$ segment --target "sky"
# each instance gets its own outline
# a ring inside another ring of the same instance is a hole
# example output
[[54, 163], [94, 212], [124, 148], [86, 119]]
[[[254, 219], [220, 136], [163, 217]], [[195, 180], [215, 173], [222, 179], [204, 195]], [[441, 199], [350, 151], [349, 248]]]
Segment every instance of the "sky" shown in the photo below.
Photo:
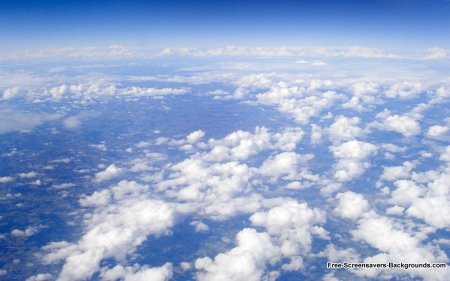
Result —
[[256, 1], [249, 0], [243, 1], [182, 1], [178, 0], [160, 1], [58, 1], [51, 0], [38, 1], [0, 1], [0, 51], [5, 52], [68, 47], [108, 46], [116, 45], [152, 48], [218, 46], [236, 45], [241, 46], [325, 46], [359, 46], [383, 48], [450, 48], [450, 43], [447, 36], [450, 32], [450, 2], [442, 0], [393, 0], [336, 1], [330, 0], [306, 1], [276, 1], [272, 0]]

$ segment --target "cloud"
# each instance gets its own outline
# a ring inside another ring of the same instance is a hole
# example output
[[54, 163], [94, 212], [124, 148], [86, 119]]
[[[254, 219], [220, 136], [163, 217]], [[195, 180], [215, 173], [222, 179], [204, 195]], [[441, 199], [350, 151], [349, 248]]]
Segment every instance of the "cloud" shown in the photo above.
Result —
[[[119, 260], [124, 260], [126, 256], [134, 252], [139, 245], [150, 235], [162, 235], [170, 233], [169, 229], [173, 226], [175, 213], [172, 207], [163, 201], [146, 198], [145, 193], [149, 187], [140, 185], [135, 182], [121, 181], [118, 185], [111, 187], [107, 192], [101, 191], [90, 196], [86, 196], [80, 201], [80, 205], [91, 206], [97, 206], [90, 215], [85, 216], [84, 223], [85, 227], [84, 234], [76, 243], [60, 242], [52, 242], [42, 248], [48, 253], [41, 258], [45, 264], [58, 263], [63, 260], [64, 264], [57, 280], [85, 280], [100, 270], [100, 262], [105, 259], [112, 258]], [[171, 265], [167, 264], [160, 268], [128, 268], [118, 267], [112, 270], [109, 274], [118, 274], [124, 278], [128, 276], [142, 277], [154, 274], [168, 278], [171, 274]], [[114, 203], [107, 205], [94, 203], [100, 198], [104, 198], [108, 194], [113, 196], [108, 201], [114, 199]], [[102, 274], [108, 274], [109, 270], [103, 269]]]
[[[449, 262], [445, 253], [437, 247], [429, 245], [422, 245], [421, 240], [426, 238], [427, 229], [423, 229], [424, 233], [420, 236], [416, 232], [414, 236], [404, 231], [403, 227], [392, 219], [377, 215], [369, 211], [363, 218], [358, 221], [358, 229], [350, 231], [356, 241], [364, 241], [374, 248], [378, 249], [380, 253], [364, 259], [364, 263], [378, 263], [399, 262], [400, 260], [404, 263], [420, 263]], [[426, 280], [445, 280], [448, 276], [448, 272], [436, 270], [423, 270], [414, 268], [410, 268], [406, 271], [403, 269], [392, 269], [388, 271], [384, 269], [367, 269], [355, 272], [358, 276], [381, 279], [406, 274], [412, 277], [422, 276]]]
[[438, 137], [443, 134], [447, 132], [449, 129], [450, 128], [446, 126], [442, 126], [437, 125], [430, 127], [427, 133], [427, 136], [433, 138]]
[[199, 272], [195, 273], [198, 281], [209, 280], [243, 280], [254, 281], [261, 280], [265, 269], [265, 263], [269, 261], [275, 262], [279, 257], [280, 250], [272, 244], [270, 237], [267, 233], [258, 233], [255, 229], [247, 228], [236, 234], [237, 246], [229, 251], [225, 253], [217, 255], [214, 260], [208, 257], [197, 259], [195, 263], [195, 267]]
[[35, 113], [26, 113], [20, 110], [17, 110], [13, 108], [0, 108], [0, 133], [5, 133], [15, 131], [30, 130], [40, 125], [44, 124], [45, 122], [55, 120], [60, 118], [63, 116], [60, 114], [49, 114], [41, 113], [43, 114]]
[[[306, 170], [306, 165], [307, 161], [312, 159], [313, 155], [310, 154], [306, 155], [300, 155], [294, 152], [284, 152], [273, 157], [273, 155], [266, 160], [264, 162], [258, 171], [262, 175], [271, 178], [271, 181], [276, 182], [280, 176], [285, 176], [281, 178], [284, 180], [297, 180], [301, 179], [305, 177], [308, 179], [315, 179], [315, 177], [309, 174]], [[303, 176], [298, 173], [299, 166], [305, 167], [302, 169], [307, 175]]]
[[167, 263], [160, 267], [153, 267], [151, 268], [145, 265], [141, 267], [138, 263], [133, 266], [126, 266], [118, 265], [111, 269], [105, 268], [107, 267], [102, 268], [100, 276], [103, 280], [107, 280], [114, 281], [118, 279], [124, 280], [137, 281], [164, 281], [172, 279], [172, 263]]
[[112, 164], [106, 168], [105, 171], [100, 172], [95, 174], [95, 178], [94, 181], [97, 182], [101, 182], [103, 181], [112, 179], [116, 177], [121, 173], [122, 169], [115, 166], [115, 164]]
[[338, 116], [335, 122], [330, 126], [328, 131], [329, 133], [329, 139], [332, 141], [337, 141], [352, 140], [356, 138], [364, 135], [366, 133], [362, 129], [357, 126], [360, 122], [360, 118], [356, 117], [350, 118], [343, 116]]
[[405, 180], [399, 180], [394, 183], [397, 187], [396, 191], [391, 192], [391, 199], [387, 200], [392, 204], [397, 204], [401, 206], [408, 206], [417, 198], [424, 195], [426, 190], [424, 187], [416, 185], [413, 181]]
[[344, 143], [338, 146], [330, 146], [330, 149], [333, 153], [335, 157], [339, 159], [334, 168], [336, 171], [334, 176], [338, 181], [343, 182], [351, 180], [360, 176], [366, 169], [370, 167], [370, 162], [361, 162], [370, 156], [376, 155], [378, 149], [375, 145], [361, 141], [353, 140]]
[[380, 178], [386, 180], [390, 181], [394, 181], [401, 178], [409, 178], [410, 176], [410, 171], [417, 166], [414, 162], [405, 161], [402, 166], [383, 167], [384, 171]]
[[10, 182], [14, 180], [14, 178], [9, 176], [4, 176], [6, 177], [0, 177], [0, 183], [5, 183]]
[[18, 229], [15, 229], [11, 231], [11, 235], [16, 236], [22, 236], [26, 237], [30, 236], [35, 235], [39, 232], [39, 228], [37, 227], [28, 227], [27, 229], [23, 231]]
[[363, 195], [359, 194], [349, 191], [343, 193], [338, 193], [335, 198], [339, 200], [339, 205], [334, 209], [334, 213], [335, 213], [344, 218], [349, 219], [356, 219], [360, 217], [365, 212], [370, 209], [368, 201], [364, 197]]
[[266, 212], [257, 212], [250, 217], [252, 224], [256, 226], [262, 226], [266, 228], [268, 234], [272, 236], [278, 237], [278, 242], [280, 246], [281, 252], [285, 257], [293, 257], [299, 255], [306, 255], [311, 249], [312, 239], [313, 233], [322, 239], [329, 239], [327, 231], [318, 225], [324, 224], [326, 220], [326, 213], [318, 208], [310, 209], [306, 203], [301, 203], [291, 200], [272, 208]]
[[3, 94], [3, 99], [6, 100], [6, 99], [10, 99], [17, 95], [18, 93], [19, 88], [17, 86], [15, 87], [6, 89]]
[[420, 83], [416, 83], [406, 82], [405, 80], [405, 82], [397, 84], [391, 86], [389, 90], [385, 93], [386, 97], [390, 98], [394, 98], [409, 99], [414, 98], [422, 92], [424, 91], [424, 89]]
[[190, 225], [195, 226], [195, 231], [198, 232], [205, 232], [209, 231], [209, 227], [201, 221], [194, 221], [190, 223]]
[[64, 183], [62, 184], [56, 184], [52, 185], [53, 188], [58, 189], [63, 189], [75, 186], [75, 184], [71, 183]]
[[39, 174], [33, 171], [32, 172], [26, 173], [20, 173], [17, 175], [21, 178], [32, 178], [37, 176]]
[[381, 118], [383, 123], [380, 123], [376, 121], [370, 124], [369, 126], [377, 128], [381, 130], [390, 131], [394, 131], [400, 133], [405, 137], [410, 137], [415, 136], [421, 133], [421, 128], [418, 122], [412, 118], [407, 116], [391, 115], [389, 111], [385, 109], [385, 111], [377, 115], [378, 118]]

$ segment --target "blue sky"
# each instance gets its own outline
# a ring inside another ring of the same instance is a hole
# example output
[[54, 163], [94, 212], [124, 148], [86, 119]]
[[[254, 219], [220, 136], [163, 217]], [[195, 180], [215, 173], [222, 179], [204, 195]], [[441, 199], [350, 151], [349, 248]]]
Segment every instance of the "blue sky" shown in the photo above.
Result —
[[449, 48], [450, 20], [450, 2], [441, 0], [425, 1], [421, 0], [383, 1], [378, 0], [356, 1], [332, 1], [328, 0], [310, 1], [183, 1], [177, 0], [159, 1], [62, 1], [46, 0], [48, 1], [0, 1], [0, 52], [49, 48], [121, 45], [156, 48], [188, 46], [193, 47], [211, 47], [231, 45], [248, 46], [351, 46], [356, 45], [381, 48], [427, 48], [434, 47]]

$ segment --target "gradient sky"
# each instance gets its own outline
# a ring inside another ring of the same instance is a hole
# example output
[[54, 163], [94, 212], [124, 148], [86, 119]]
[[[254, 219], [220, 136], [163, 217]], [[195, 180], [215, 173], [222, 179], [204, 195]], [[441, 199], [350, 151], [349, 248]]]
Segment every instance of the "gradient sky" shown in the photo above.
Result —
[[176, 47], [213, 47], [229, 45], [252, 46], [351, 46], [356, 45], [383, 48], [428, 48], [433, 47], [450, 48], [450, 2], [442, 0], [361, 0], [274, 1], [276, 0], [216, 1], [197, 0], [189, 1], [175, 0], [125, 1], [61, 1], [53, 0], [37, 1], [21, 0], [9, 1], [1, 0], [0, 5], [0, 52], [49, 48], [121, 45], [128, 46], [141, 46], [153, 48]]

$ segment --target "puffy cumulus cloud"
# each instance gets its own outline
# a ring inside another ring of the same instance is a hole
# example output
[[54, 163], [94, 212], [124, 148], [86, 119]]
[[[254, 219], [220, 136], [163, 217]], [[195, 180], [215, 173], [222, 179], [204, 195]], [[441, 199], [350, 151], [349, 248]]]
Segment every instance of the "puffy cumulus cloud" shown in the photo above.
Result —
[[[266, 128], [257, 127], [254, 134], [242, 131], [233, 132], [222, 139], [211, 139], [206, 143], [202, 142], [196, 144], [197, 152], [181, 162], [169, 165], [164, 171], [170, 173], [165, 179], [149, 180], [155, 182], [156, 189], [170, 197], [183, 203], [184, 212], [195, 212], [214, 220], [222, 220], [240, 213], [253, 213], [270, 201], [255, 192], [254, 186], [262, 185], [267, 179], [275, 181], [280, 177], [284, 180], [296, 181], [286, 187], [298, 189], [307, 187], [319, 177], [309, 173], [304, 166], [311, 155], [304, 156], [288, 151], [295, 149], [296, 143], [300, 141], [303, 135], [303, 130], [296, 128], [287, 128], [280, 133], [271, 134]], [[269, 158], [259, 167], [249, 167], [244, 161], [264, 150], [286, 151]], [[172, 143], [182, 146], [184, 142], [176, 141]], [[276, 165], [283, 165], [286, 169], [281, 169]]]
[[244, 88], [249, 88], [253, 90], [260, 89], [267, 89], [271, 87], [274, 82], [272, 82], [271, 77], [275, 75], [274, 73], [272, 74], [266, 74], [260, 73], [262, 74], [254, 74], [246, 75], [240, 78], [236, 83], [239, 87]]
[[297, 127], [295, 128], [285, 128], [282, 133], [276, 133], [272, 135], [272, 139], [274, 143], [272, 147], [276, 149], [277, 148], [283, 151], [291, 151], [295, 149], [298, 143], [302, 140], [304, 133], [302, 129]]
[[334, 167], [335, 171], [334, 178], [341, 182], [348, 181], [358, 177], [364, 173], [365, 169], [370, 167], [370, 162], [363, 162], [363, 160], [377, 153], [377, 146], [372, 144], [360, 141], [353, 140], [353, 141], [346, 142], [338, 146], [331, 146], [330, 149], [333, 153], [335, 157], [339, 159]]
[[[150, 97], [159, 98], [168, 95], [177, 95], [189, 93], [189, 89], [183, 88], [175, 89], [177, 88], [151, 88], [131, 86], [132, 87], [119, 88], [113, 83], [104, 79], [100, 79], [99, 81], [88, 84], [82, 84], [84, 83], [68, 85], [65, 84], [47, 89], [41, 92], [33, 91], [29, 91], [26, 96], [36, 102], [41, 102], [47, 100], [57, 100], [70, 99], [75, 100], [78, 102], [86, 103], [101, 97], [131, 98], [136, 97]], [[68, 122], [74, 122], [77, 120], [73, 118], [68, 120]]]
[[349, 141], [342, 144], [338, 146], [331, 146], [330, 149], [333, 153], [336, 158], [353, 159], [363, 160], [370, 156], [377, 154], [377, 146], [372, 144], [360, 141], [354, 140], [353, 141]]
[[350, 118], [343, 116], [338, 116], [335, 122], [330, 126], [328, 131], [329, 135], [329, 139], [332, 141], [339, 141], [352, 140], [365, 134], [364, 130], [357, 126], [360, 122], [360, 118], [356, 117]]
[[219, 280], [243, 280], [256, 281], [262, 279], [266, 266], [266, 262], [274, 263], [280, 259], [280, 249], [272, 244], [270, 237], [267, 233], [258, 233], [255, 229], [247, 228], [237, 233], [236, 238], [237, 246], [229, 251], [225, 253], [218, 254], [213, 260], [208, 257], [197, 259], [195, 263], [195, 267], [198, 271], [196, 275], [197, 280], [201, 281], [206, 280], [210, 281]]
[[[450, 225], [450, 220], [448, 216], [450, 213], [450, 203], [448, 197], [450, 190], [450, 175], [447, 173], [442, 173], [427, 185], [428, 188], [420, 187], [415, 191], [416, 197], [411, 199], [412, 203], [406, 212], [407, 215], [422, 219], [427, 223], [438, 228], [448, 228]], [[423, 194], [425, 195], [419, 198]]]
[[403, 206], [408, 206], [417, 198], [425, 194], [425, 188], [421, 186], [416, 185], [413, 181], [405, 180], [399, 180], [394, 183], [397, 187], [396, 191], [391, 192], [391, 199], [388, 201], [393, 204], [397, 204]]
[[282, 202], [277, 206], [273, 207], [266, 212], [258, 212], [251, 216], [250, 220], [253, 225], [265, 227], [267, 232], [259, 233], [254, 229], [247, 228], [239, 232], [236, 237], [237, 246], [229, 251], [216, 256], [214, 260], [208, 257], [197, 259], [195, 265], [198, 280], [271, 280], [279, 276], [279, 272], [265, 272], [267, 263], [274, 265], [284, 257], [290, 259], [289, 263], [284, 264], [280, 267], [285, 271], [300, 270], [305, 265], [301, 256], [310, 252], [312, 241], [312, 234], [322, 239], [329, 239], [327, 231], [316, 224], [324, 224], [326, 217], [326, 213], [316, 208], [310, 209], [305, 202], [301, 204], [292, 200]]
[[351, 219], [357, 219], [370, 208], [368, 201], [364, 197], [363, 195], [359, 194], [349, 191], [343, 193], [339, 193], [336, 195], [336, 199], [339, 199], [339, 205], [334, 209], [334, 213], [335, 213], [344, 218]]
[[286, 128], [280, 133], [272, 134], [264, 127], [256, 127], [254, 134], [239, 130], [228, 135], [223, 139], [218, 140], [210, 139], [207, 144], [208, 148], [212, 148], [210, 152], [202, 154], [202, 158], [208, 161], [241, 160], [244, 160], [251, 156], [268, 149], [280, 149], [284, 151], [290, 151], [294, 150], [303, 137], [304, 133], [300, 128]]
[[349, 262], [359, 262], [360, 260], [360, 256], [356, 251], [356, 250], [352, 248], [344, 249], [340, 249], [336, 247], [336, 246], [332, 244], [328, 244], [325, 250], [316, 254], [310, 254], [314, 257], [327, 257], [328, 261], [333, 262], [341, 262], [345, 260]]
[[379, 84], [372, 82], [357, 82], [349, 87], [349, 90], [353, 93], [353, 97], [351, 97], [349, 101], [341, 105], [344, 108], [350, 108], [359, 111], [365, 111], [369, 109], [369, 107], [375, 104], [381, 104], [382, 100], [377, 97], [379, 90]]
[[90, 206], [101, 206], [106, 205], [110, 202], [111, 195], [110, 190], [106, 189], [101, 191], [96, 191], [92, 194], [89, 196], [84, 196], [80, 198], [79, 203], [80, 205], [85, 207]]
[[249, 218], [253, 225], [265, 227], [269, 235], [276, 237], [277, 243], [280, 247], [281, 253], [284, 257], [294, 257], [300, 255], [305, 255], [310, 252], [311, 248], [313, 234], [322, 239], [329, 239], [327, 231], [318, 225], [324, 224], [326, 220], [326, 213], [318, 208], [310, 209], [306, 203], [301, 203], [291, 200], [272, 208], [266, 212], [257, 212]]
[[194, 221], [190, 223], [190, 225], [195, 226], [195, 231], [198, 232], [204, 232], [209, 231], [209, 227], [201, 221]]
[[430, 225], [434, 226], [438, 228], [448, 228], [450, 225], [450, 220], [448, 216], [450, 213], [449, 200], [441, 196], [440, 197], [435, 197], [416, 198], [411, 206], [407, 209], [406, 214], [423, 220]]
[[202, 138], [205, 134], [203, 131], [199, 130], [192, 133], [186, 137], [187, 142], [192, 144], [195, 143]]
[[22, 236], [26, 237], [30, 236], [35, 235], [39, 232], [39, 228], [37, 227], [28, 227], [27, 229], [23, 231], [18, 229], [15, 229], [11, 231], [11, 235], [14, 236]]
[[381, 118], [383, 123], [379, 123], [378, 121], [372, 122], [369, 126], [377, 128], [381, 130], [390, 131], [394, 131], [399, 133], [406, 137], [410, 137], [415, 136], [421, 133], [421, 128], [418, 122], [412, 118], [407, 116], [391, 115], [389, 111], [386, 108], [383, 112], [377, 115], [378, 118]]
[[14, 97], [18, 94], [19, 90], [19, 89], [16, 85], [16, 87], [6, 89], [4, 92], [2, 97], [6, 100], [6, 99], [10, 99]]
[[[265, 160], [261, 167], [259, 168], [258, 172], [264, 176], [269, 177], [272, 182], [276, 182], [279, 177], [283, 176], [282, 179], [285, 180], [298, 180], [302, 179], [313, 180], [318, 180], [318, 176], [311, 175], [307, 170], [305, 166], [306, 166], [307, 161], [313, 158], [313, 154], [301, 155], [294, 152], [286, 152], [273, 156], [272, 156]], [[298, 170], [302, 165], [303, 167], [301, 174]]]
[[21, 178], [32, 178], [37, 176], [39, 174], [33, 171], [32, 172], [24, 173], [20, 173], [17, 175]]
[[94, 181], [97, 182], [101, 182], [103, 181], [112, 179], [118, 176], [122, 171], [122, 169], [115, 166], [115, 164], [112, 164], [106, 168], [105, 171], [102, 171], [95, 174], [95, 178]]
[[386, 180], [390, 181], [394, 181], [401, 178], [408, 178], [411, 176], [410, 173], [411, 170], [416, 167], [416, 163], [407, 161], [405, 162], [404, 162], [402, 166], [383, 167], [384, 171], [380, 178]]
[[420, 94], [420, 93], [424, 91], [424, 90], [423, 86], [419, 83], [414, 83], [408, 82], [404, 81], [406, 82], [396, 84], [390, 87], [390, 89], [385, 93], [386, 97], [391, 98], [395, 98], [408, 99], [413, 98]]
[[395, 215], [399, 215], [399, 216], [403, 215], [403, 211], [405, 210], [403, 207], [396, 205], [392, 207], [386, 209], [386, 214]]
[[[111, 187], [107, 192], [101, 191], [91, 196], [85, 196], [79, 203], [85, 206], [97, 206], [91, 213], [84, 216], [85, 233], [76, 243], [69, 243], [64, 241], [51, 243], [41, 248], [47, 252], [41, 259], [45, 264], [58, 263], [63, 260], [64, 264], [57, 280], [85, 280], [100, 270], [100, 261], [109, 258], [114, 258], [119, 261], [124, 260], [128, 254], [132, 254], [141, 243], [146, 240], [149, 235], [159, 235], [170, 234], [169, 230], [174, 224], [175, 211], [171, 206], [162, 201], [148, 198], [148, 186], [144, 186], [135, 182], [121, 181], [118, 185]], [[150, 268], [146, 267], [138, 268], [117, 267], [110, 270], [105, 268], [102, 272], [105, 276], [119, 276], [118, 278], [129, 278], [129, 280], [150, 280], [144, 278], [153, 274], [162, 278], [168, 278], [171, 274], [171, 265], [167, 264], [160, 268]], [[99, 200], [109, 195], [109, 200], [114, 200], [112, 204], [95, 204]]]
[[443, 134], [447, 132], [449, 129], [450, 128], [446, 126], [442, 126], [437, 125], [430, 127], [427, 133], [427, 136], [433, 138], [438, 137]]
[[138, 263], [132, 266], [126, 266], [118, 265], [111, 269], [105, 267], [101, 269], [100, 277], [104, 280], [114, 281], [119, 279], [126, 281], [164, 281], [172, 279], [172, 263], [167, 263], [160, 267], [155, 267], [151, 268], [145, 265], [141, 267]]
[[346, 99], [346, 96], [342, 94], [338, 94], [334, 91], [321, 91], [320, 88], [326, 88], [332, 85], [332, 83], [327, 81], [313, 80], [308, 87], [291, 86], [285, 82], [280, 82], [270, 87], [270, 90], [264, 93], [257, 94], [255, 103], [264, 105], [273, 106], [279, 111], [290, 116], [299, 123], [303, 124], [307, 124], [310, 118], [313, 117], [318, 116], [322, 110], [330, 107], [338, 101]]
[[[380, 253], [373, 256], [368, 256], [362, 260], [366, 263], [387, 263], [392, 262], [397, 263], [400, 261], [404, 263], [426, 263], [448, 262], [448, 258], [444, 251], [435, 246], [422, 244], [422, 240], [427, 238], [427, 230], [419, 235], [412, 236], [411, 234], [405, 231], [402, 225], [391, 218], [380, 216], [372, 212], [367, 212], [358, 222], [358, 229], [350, 231], [356, 241], [364, 241], [374, 248], [378, 249]], [[391, 269], [387, 271], [384, 269], [366, 269], [353, 272], [360, 277], [378, 278], [380, 279], [389, 278], [393, 276], [402, 276], [409, 275], [410, 278], [422, 277], [426, 280], [447, 280], [450, 272], [446, 269], [440, 270], [427, 270], [412, 268], [408, 268], [408, 270], [400, 269]]]
[[14, 178], [9, 176], [4, 176], [6, 177], [0, 177], [0, 183], [5, 183], [9, 182], [14, 181]]

